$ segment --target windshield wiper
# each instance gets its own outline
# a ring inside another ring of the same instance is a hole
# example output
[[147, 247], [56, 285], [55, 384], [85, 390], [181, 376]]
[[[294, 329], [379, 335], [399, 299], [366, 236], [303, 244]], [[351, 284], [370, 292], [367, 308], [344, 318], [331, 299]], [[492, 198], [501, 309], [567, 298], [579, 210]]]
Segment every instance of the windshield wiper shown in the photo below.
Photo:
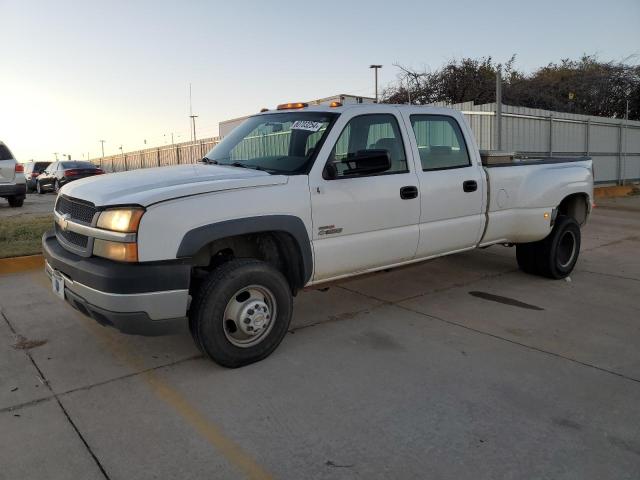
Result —
[[234, 162], [230, 164], [228, 164], [228, 165], [241, 168], [245, 168], [257, 170], [263, 170], [260, 166], [254, 165], [250, 165], [245, 163], [239, 162]]
[[211, 164], [215, 165], [219, 164], [218, 160], [210, 159], [206, 156], [202, 158], [202, 162], [206, 164]]

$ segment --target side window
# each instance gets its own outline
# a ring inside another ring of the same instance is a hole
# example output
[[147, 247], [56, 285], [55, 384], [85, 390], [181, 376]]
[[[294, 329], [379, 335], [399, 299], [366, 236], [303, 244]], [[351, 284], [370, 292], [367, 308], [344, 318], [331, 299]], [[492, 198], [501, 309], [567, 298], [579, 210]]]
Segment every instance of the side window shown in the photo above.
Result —
[[394, 115], [388, 114], [372, 114], [355, 117], [345, 126], [329, 156], [328, 162], [335, 166], [335, 178], [361, 176], [369, 176], [353, 174], [354, 167], [349, 160], [357, 155], [362, 155], [372, 150], [386, 150], [391, 161], [391, 168], [381, 174], [400, 173], [408, 172], [406, 157], [399, 126]]
[[470, 160], [465, 141], [458, 123], [454, 118], [440, 115], [411, 115], [411, 123], [415, 135], [423, 171], [466, 167], [470, 165]]

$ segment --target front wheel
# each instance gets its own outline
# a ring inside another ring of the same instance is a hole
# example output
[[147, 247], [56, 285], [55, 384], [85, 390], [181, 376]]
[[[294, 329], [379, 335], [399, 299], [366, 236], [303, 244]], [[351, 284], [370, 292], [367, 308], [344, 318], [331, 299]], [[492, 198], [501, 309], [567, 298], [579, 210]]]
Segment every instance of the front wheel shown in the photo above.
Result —
[[58, 194], [60, 189], [60, 185], [58, 180], [56, 178], [54, 185], [54, 190], [56, 194]]
[[288, 282], [282, 273], [268, 263], [252, 259], [235, 259], [223, 264], [217, 268], [205, 279], [196, 295], [190, 314], [190, 327], [195, 342], [212, 360], [225, 367], [236, 368], [264, 359], [274, 351], [286, 334], [292, 315], [292, 295]]
[[36, 181], [36, 190], [38, 194], [43, 194], [44, 192], [42, 188], [42, 186], [40, 182], [38, 181]]

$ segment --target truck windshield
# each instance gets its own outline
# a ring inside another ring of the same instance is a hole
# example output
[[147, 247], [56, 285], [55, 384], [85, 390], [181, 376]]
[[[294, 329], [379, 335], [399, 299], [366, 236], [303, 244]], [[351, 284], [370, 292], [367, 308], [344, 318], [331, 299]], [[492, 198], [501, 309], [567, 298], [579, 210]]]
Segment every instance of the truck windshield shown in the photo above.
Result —
[[296, 111], [255, 116], [248, 119], [237, 127], [203, 158], [203, 162], [264, 170], [268, 172], [290, 174], [303, 172], [315, 156], [337, 116], [335, 113], [323, 112], [304, 112]]

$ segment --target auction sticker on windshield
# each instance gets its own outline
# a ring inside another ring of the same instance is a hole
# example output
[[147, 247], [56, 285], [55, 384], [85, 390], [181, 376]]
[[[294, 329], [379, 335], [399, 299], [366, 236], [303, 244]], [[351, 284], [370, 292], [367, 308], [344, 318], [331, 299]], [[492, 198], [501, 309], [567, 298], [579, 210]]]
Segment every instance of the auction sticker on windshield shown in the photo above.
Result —
[[323, 126], [322, 122], [309, 121], [303, 120], [298, 120], [293, 123], [290, 130], [305, 130], [309, 131], [316, 132]]

